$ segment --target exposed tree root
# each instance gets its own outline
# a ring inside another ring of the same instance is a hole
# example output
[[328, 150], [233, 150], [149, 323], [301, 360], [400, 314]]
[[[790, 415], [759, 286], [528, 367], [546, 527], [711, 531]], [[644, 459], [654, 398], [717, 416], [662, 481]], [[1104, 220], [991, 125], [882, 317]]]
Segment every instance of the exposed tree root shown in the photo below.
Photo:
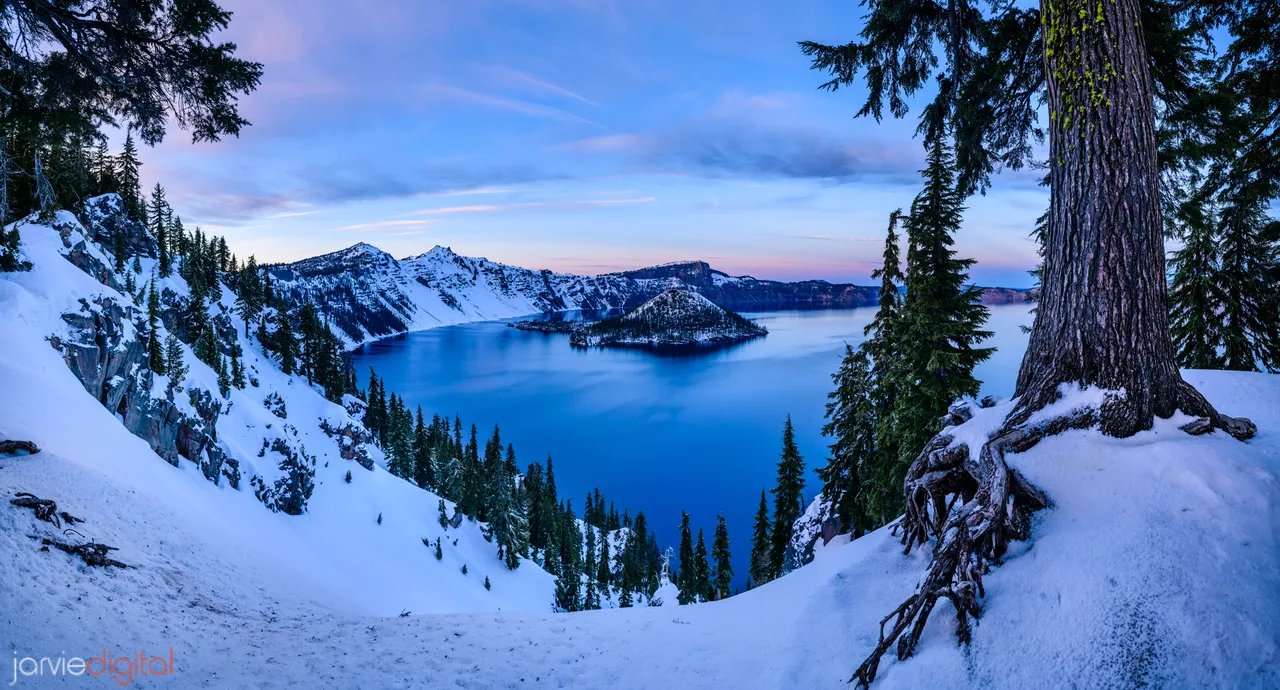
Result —
[[12, 454], [21, 451], [34, 455], [39, 452], [38, 447], [33, 443], [29, 441], [19, 440], [0, 440], [0, 454]]
[[[1027, 451], [1045, 438], [1072, 429], [1107, 426], [1106, 416], [1113, 414], [1125, 415], [1123, 396], [1106, 401], [1100, 409], [1081, 409], [1053, 419], [1031, 423], [1032, 414], [1021, 407], [1015, 408], [1000, 431], [983, 445], [976, 458], [946, 430], [934, 437], [909, 468], [905, 481], [906, 511], [901, 523], [905, 553], [935, 537], [936, 543], [927, 572], [915, 592], [881, 621], [879, 642], [851, 679], [866, 688], [875, 678], [881, 657], [896, 642], [898, 659], [910, 658], [915, 650], [929, 616], [940, 597], [951, 601], [957, 613], [957, 639], [967, 644], [970, 637], [970, 618], [978, 618], [982, 611], [978, 601], [984, 594], [982, 578], [1006, 551], [1008, 540], [1028, 538], [1032, 513], [1049, 505], [1047, 497], [1005, 462], [1005, 455]], [[1183, 427], [1188, 433], [1199, 434], [1219, 428], [1244, 441], [1257, 430], [1251, 421], [1219, 414], [1194, 388], [1184, 383], [1180, 390], [1179, 408], [1199, 418]], [[969, 419], [969, 410], [962, 406], [952, 409], [946, 421], [956, 425]]]
[[50, 499], [42, 499], [32, 494], [24, 492], [15, 493], [15, 499], [11, 499], [11, 504], [20, 507], [32, 508], [37, 519], [48, 522], [60, 528], [63, 524], [72, 525], [78, 522], [84, 522], [82, 518], [75, 517], [64, 511], [58, 512], [56, 502]]
[[49, 545], [69, 554], [77, 556], [90, 566], [128, 568], [129, 566], [121, 562], [107, 557], [110, 551], [118, 550], [117, 548], [93, 542], [83, 544], [73, 545], [45, 537], [42, 542], [45, 551]]

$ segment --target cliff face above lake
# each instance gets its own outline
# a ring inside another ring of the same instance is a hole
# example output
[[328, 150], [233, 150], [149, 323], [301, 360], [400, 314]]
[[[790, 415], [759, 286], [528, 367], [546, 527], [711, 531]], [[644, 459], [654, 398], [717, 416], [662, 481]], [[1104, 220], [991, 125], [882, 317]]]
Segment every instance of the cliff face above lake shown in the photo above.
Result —
[[578, 347], [630, 347], [655, 348], [725, 345], [767, 335], [767, 330], [751, 321], [718, 306], [702, 295], [688, 290], [670, 288], [622, 316], [602, 320], [579, 328], [571, 336], [571, 344]]

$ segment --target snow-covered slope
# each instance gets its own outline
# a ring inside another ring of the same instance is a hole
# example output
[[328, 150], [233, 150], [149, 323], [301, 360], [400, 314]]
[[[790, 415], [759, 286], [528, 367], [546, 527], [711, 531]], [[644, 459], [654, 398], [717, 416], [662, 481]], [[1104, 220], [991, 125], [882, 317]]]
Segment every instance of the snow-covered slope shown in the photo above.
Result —
[[[301, 377], [283, 375], [244, 334], [244, 323], [230, 313], [230, 290], [209, 311], [230, 322], [252, 384], [219, 397], [216, 373], [182, 345], [190, 372], [173, 401], [165, 401], [167, 379], [126, 365], [138, 344], [134, 298], [100, 282], [64, 258], [76, 251], [90, 258], [97, 274], [115, 283], [108, 258], [74, 217], [63, 212], [50, 227], [28, 224], [21, 229], [25, 253], [36, 265], [31, 272], [0, 275], [0, 437], [33, 440], [43, 451], [29, 458], [0, 460], [4, 500], [0, 512], [5, 625], [49, 619], [11, 597], [21, 588], [59, 574], [117, 588], [173, 592], [147, 606], [186, 601], [182, 606], [256, 616], [274, 601], [307, 601], [308, 610], [383, 615], [453, 611], [551, 609], [554, 579], [530, 561], [509, 572], [475, 522], [444, 530], [437, 520], [438, 497], [384, 471], [379, 449], [351, 441], [366, 432], [347, 410], [326, 400]], [[8, 505], [8, 498], [20, 490], [57, 501], [60, 509], [87, 520], [76, 527], [75, 541], [91, 539], [121, 548], [113, 557], [135, 567], [119, 573], [85, 569], [58, 552], [42, 553], [31, 535], [58, 536], [49, 524], [32, 522], [30, 512]], [[302, 516], [273, 512], [255, 494], [255, 485], [273, 486], [287, 454], [314, 461], [314, 487]], [[105, 404], [85, 391], [95, 387], [91, 373], [125, 363], [101, 385]], [[188, 294], [186, 283], [176, 274], [157, 283], [175, 299]], [[59, 609], [85, 593], [77, 587], [59, 589], [48, 601]], [[422, 541], [440, 537], [444, 548], [441, 561]], [[150, 276], [155, 259], [143, 257], [139, 284]], [[92, 597], [101, 614], [114, 607], [102, 596]], [[139, 437], [125, 427], [141, 419]], [[83, 381], [69, 368], [65, 357], [76, 364]], [[173, 424], [175, 414], [190, 425]]]
[[[175, 678], [131, 678], [135, 687], [217, 687], [841, 688], [875, 642], [880, 619], [913, 591], [928, 553], [905, 555], [887, 529], [818, 550], [813, 562], [769, 584], [722, 602], [683, 606], [548, 614], [552, 579], [529, 563], [506, 572], [474, 524], [444, 532], [435, 521], [435, 497], [376, 469], [367, 472], [319, 428], [319, 419], [345, 423], [349, 415], [294, 378], [279, 375], [246, 346], [246, 362], [257, 370], [261, 387], [236, 391], [218, 417], [216, 442], [235, 457], [250, 449], [239, 472], [271, 474], [276, 461], [255, 455], [268, 424], [316, 458], [316, 487], [304, 516], [270, 512], [249, 491], [210, 481], [197, 463], [182, 458], [170, 466], [85, 389], [47, 337], [79, 338], [62, 314], [130, 300], [63, 259], [79, 245], [72, 219], [60, 218], [72, 248], [52, 229], [24, 228], [23, 241], [36, 270], [0, 276], [0, 438], [32, 439], [44, 449], [35, 456], [0, 457], [0, 495], [31, 491], [86, 521], [73, 527], [84, 538], [116, 546], [125, 570], [91, 567], [58, 550], [40, 551], [40, 538], [76, 539], [22, 509], [0, 501], [0, 642], [22, 658], [175, 652]], [[1123, 441], [1080, 430], [1047, 439], [1009, 462], [1049, 495], [1054, 504], [1034, 518], [1032, 542], [1014, 544], [1004, 563], [986, 576], [985, 612], [968, 647], [956, 646], [948, 602], [939, 603], [912, 660], [884, 659], [876, 687], [1115, 688], [1276, 688], [1280, 680], [1280, 376], [1194, 371], [1185, 374], [1220, 410], [1253, 418], [1260, 432], [1244, 444], [1219, 433], [1194, 438], [1177, 430], [1177, 418]], [[1008, 407], [983, 408], [957, 437], [980, 438]], [[279, 392], [287, 404], [287, 423], [263, 406], [265, 391]], [[213, 372], [190, 357], [192, 384], [208, 387]], [[437, 536], [450, 545], [439, 562], [420, 540]], [[51, 686], [63, 679], [18, 677], [14, 685]]]

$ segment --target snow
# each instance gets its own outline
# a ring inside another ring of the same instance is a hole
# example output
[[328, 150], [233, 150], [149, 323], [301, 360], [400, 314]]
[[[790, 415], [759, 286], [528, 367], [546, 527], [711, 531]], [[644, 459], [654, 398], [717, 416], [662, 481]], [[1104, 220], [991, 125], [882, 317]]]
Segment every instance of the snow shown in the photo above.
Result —
[[[446, 532], [436, 522], [436, 498], [376, 468], [372, 473], [338, 457], [335, 442], [315, 429], [318, 419], [343, 420], [348, 413], [245, 349], [262, 387], [233, 392], [218, 438], [251, 466], [268, 424], [285, 425], [261, 405], [269, 391], [281, 392], [299, 438], [318, 459], [316, 492], [305, 516], [270, 513], [248, 492], [210, 484], [191, 463], [170, 467], [83, 390], [45, 338], [66, 329], [58, 315], [95, 295], [114, 293], [62, 260], [57, 234], [23, 227], [24, 252], [37, 264], [32, 273], [0, 275], [0, 438], [33, 439], [43, 450], [37, 455], [0, 459], [0, 492], [30, 491], [87, 520], [75, 529], [113, 547], [130, 570], [90, 568], [57, 551], [40, 552], [38, 537], [58, 534], [27, 511], [0, 502], [0, 642], [19, 656], [93, 655], [102, 650], [175, 650], [177, 683], [134, 677], [136, 687], [217, 687], [841, 688], [876, 640], [879, 620], [912, 592], [927, 563], [927, 552], [903, 555], [900, 543], [883, 529], [851, 542], [839, 537], [817, 551], [815, 561], [769, 584], [718, 603], [548, 614], [553, 580], [530, 562], [506, 572], [473, 522]], [[1125, 440], [1086, 430], [1057, 435], [1008, 460], [1053, 500], [1034, 520], [1031, 542], [1014, 543], [1004, 562], [986, 577], [985, 611], [967, 648], [955, 644], [950, 603], [939, 603], [912, 660], [884, 657], [876, 687], [1157, 687], [1276, 688], [1280, 680], [1280, 375], [1189, 371], [1184, 376], [1225, 413], [1251, 417], [1260, 427], [1256, 439], [1242, 444], [1219, 432], [1195, 438], [1180, 432], [1174, 418]], [[952, 430], [957, 442], [981, 445], [1009, 410], [1007, 402], [975, 411], [973, 420]], [[445, 560], [439, 563], [420, 539], [444, 536]], [[189, 358], [195, 385], [211, 382], [209, 369]], [[53, 679], [18, 678], [17, 685], [51, 686]], [[1082, 393], [1069, 404], [1098, 403], [1097, 393]]]

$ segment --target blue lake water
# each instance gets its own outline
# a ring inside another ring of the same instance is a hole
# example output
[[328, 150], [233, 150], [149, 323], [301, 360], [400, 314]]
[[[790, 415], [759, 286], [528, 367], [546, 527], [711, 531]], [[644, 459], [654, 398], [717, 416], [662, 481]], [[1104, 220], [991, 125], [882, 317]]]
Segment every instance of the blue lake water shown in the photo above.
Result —
[[[769, 328], [768, 336], [726, 349], [673, 356], [634, 350], [570, 348], [567, 335], [523, 332], [496, 321], [446, 327], [384, 339], [357, 349], [353, 357], [363, 385], [371, 365], [388, 386], [426, 414], [461, 415], [464, 425], [478, 424], [482, 444], [498, 423], [504, 442], [513, 442], [520, 466], [552, 455], [561, 497], [572, 498], [579, 516], [586, 493], [597, 486], [619, 509], [643, 510], [662, 547], [678, 545], [680, 510], [689, 511], [694, 530], [704, 528], [709, 548], [717, 513], [727, 516], [737, 582], [744, 581], [752, 517], [762, 488], [772, 487], [784, 420], [790, 413], [809, 472], [806, 500], [821, 490], [813, 470], [825, 463], [826, 441], [820, 434], [827, 393], [847, 343], [858, 345], [875, 308], [847, 310], [783, 311], [743, 314]], [[1027, 339], [1018, 326], [1031, 324], [1030, 305], [993, 305], [988, 328], [996, 334], [986, 343], [999, 349], [977, 372], [985, 393], [1011, 396]]]

